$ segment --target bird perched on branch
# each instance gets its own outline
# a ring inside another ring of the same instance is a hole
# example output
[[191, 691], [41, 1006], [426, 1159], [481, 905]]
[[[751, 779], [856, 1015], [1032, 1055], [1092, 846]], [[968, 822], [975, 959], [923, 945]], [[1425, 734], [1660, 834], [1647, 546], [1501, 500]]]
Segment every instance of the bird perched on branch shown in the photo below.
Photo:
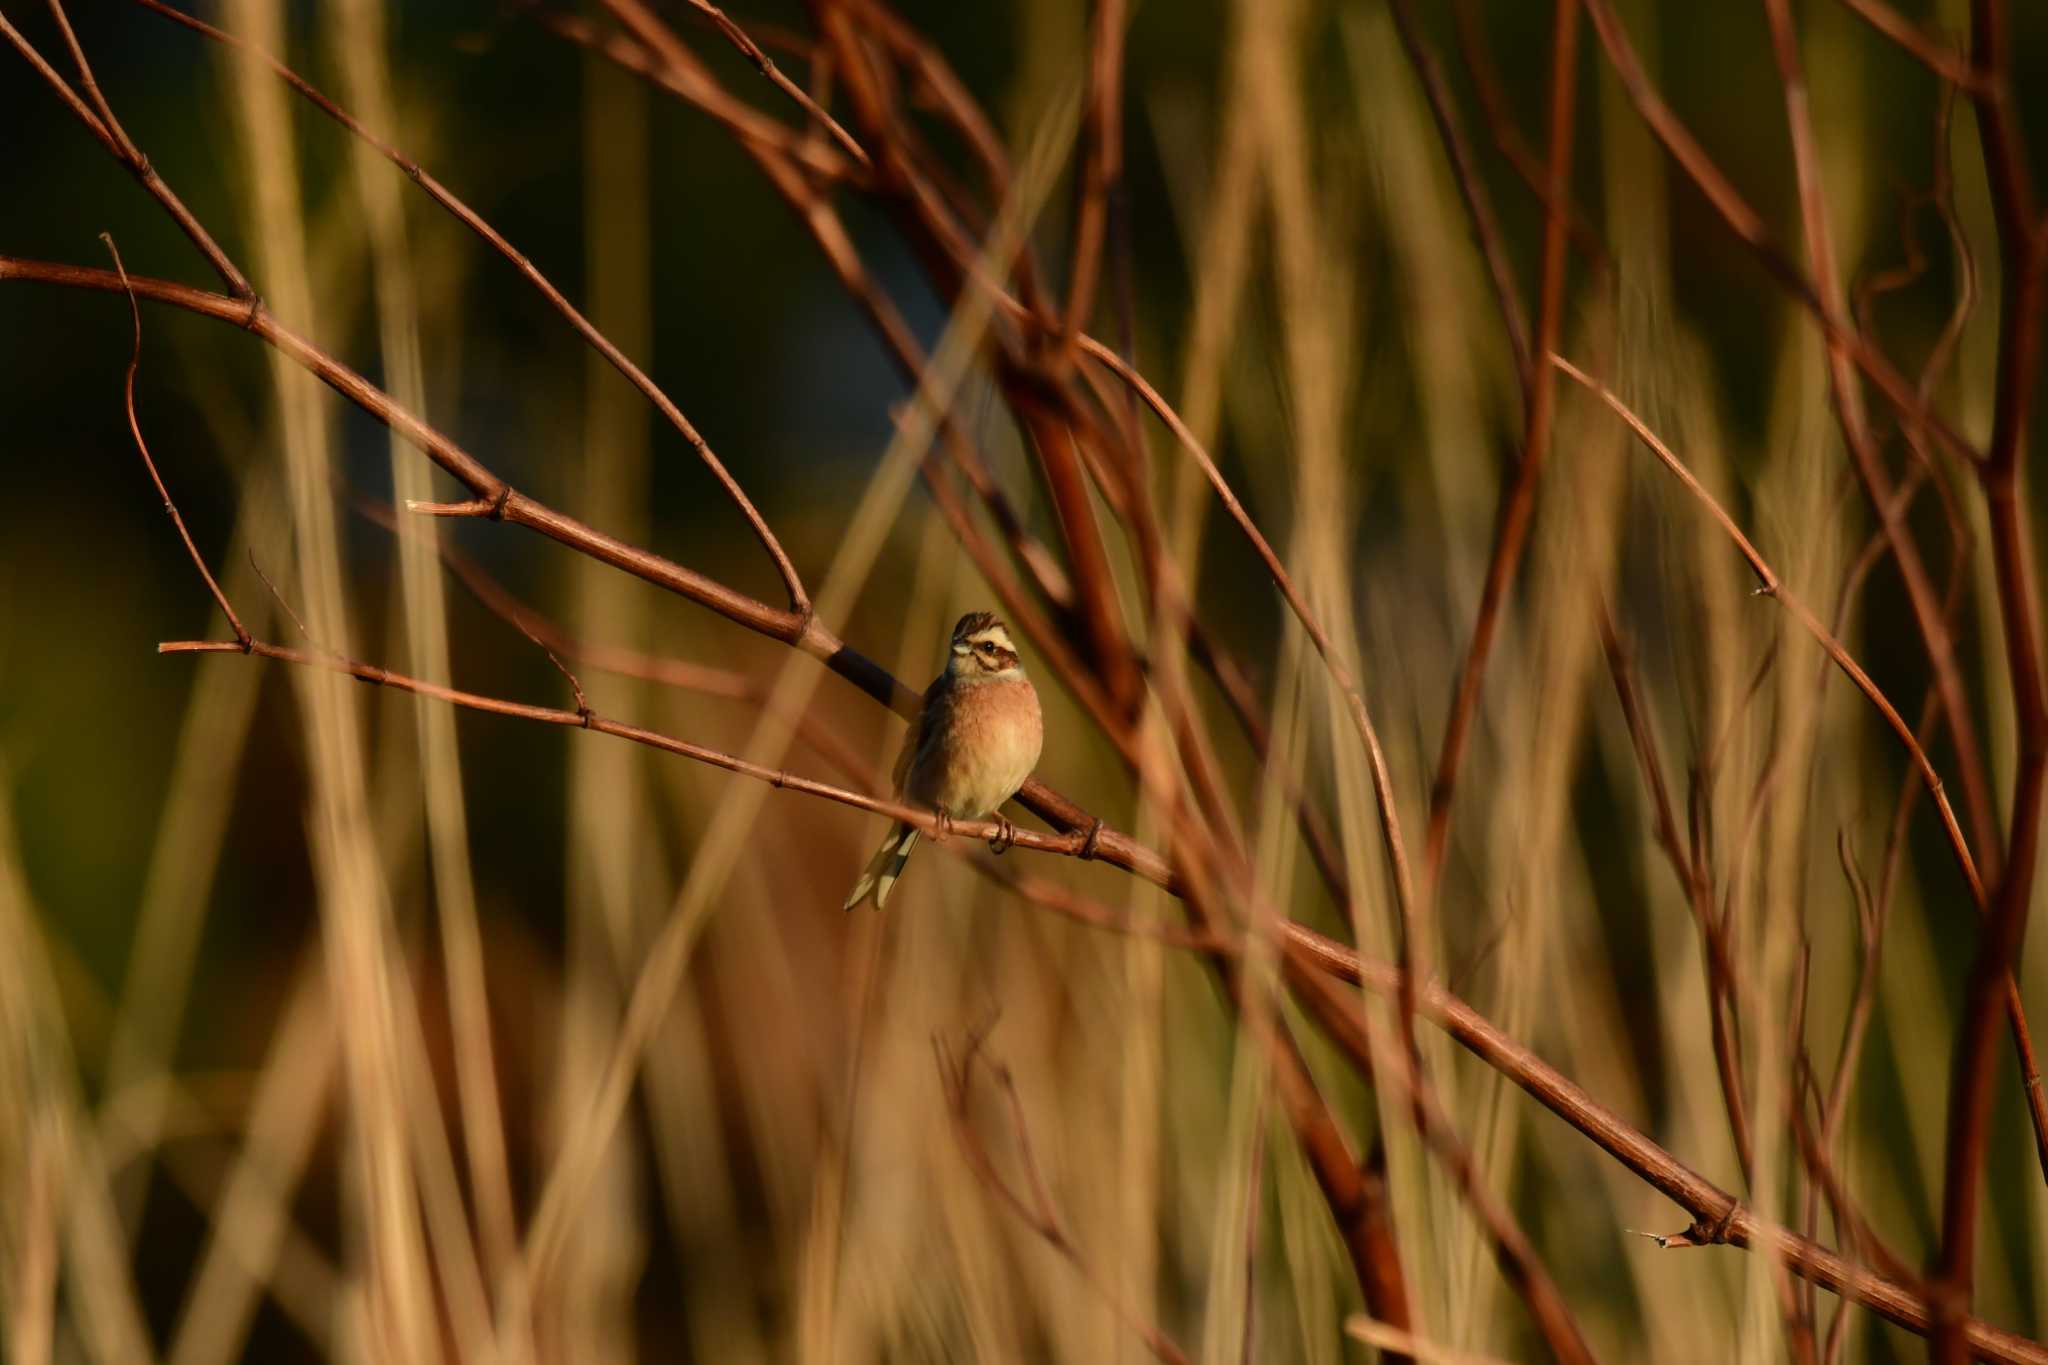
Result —
[[[952, 819], [979, 819], [995, 813], [1028, 780], [1041, 752], [1043, 726], [1039, 702], [1003, 622], [988, 612], [964, 615], [954, 628], [945, 670], [926, 690], [920, 715], [910, 730], [894, 770], [894, 789], [901, 800], [934, 807], [942, 839]], [[849, 911], [871, 895], [878, 910], [886, 903], [920, 835], [918, 826], [896, 822], [844, 902]], [[991, 847], [1006, 848], [1012, 833], [1008, 820], [996, 815], [1001, 831]]]

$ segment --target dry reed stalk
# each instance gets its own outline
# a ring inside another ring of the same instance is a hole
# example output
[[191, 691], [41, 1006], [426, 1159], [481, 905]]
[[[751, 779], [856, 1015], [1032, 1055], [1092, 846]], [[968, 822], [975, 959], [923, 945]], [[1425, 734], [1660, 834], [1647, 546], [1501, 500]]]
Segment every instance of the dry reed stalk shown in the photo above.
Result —
[[[9, 1271], [4, 1289], [9, 1315], [8, 1345], [32, 1354], [83, 1349], [100, 1360], [147, 1365], [156, 1358], [99, 1144], [79, 1094], [78, 1065], [39, 911], [22, 864], [10, 769], [0, 760], [0, 952], [10, 967], [10, 989], [0, 993], [0, 1099], [12, 1119], [0, 1144], [0, 1179], [27, 1219], [0, 1236], [0, 1266]], [[60, 1319], [55, 1295], [62, 1286], [66, 1311]]]
[[[810, 1187], [799, 1278], [803, 1299], [797, 1314], [799, 1359], [814, 1363], [845, 1358], [879, 1329], [882, 1306], [857, 1298], [863, 1245], [878, 1230], [854, 1208], [852, 1192], [860, 1186], [858, 1164], [876, 1124], [872, 1111], [879, 1086], [875, 1077], [898, 989], [918, 990], [922, 979], [904, 970], [895, 921], [862, 916], [853, 924], [839, 1017], [829, 1021], [847, 1034], [844, 1067], [835, 1069], [820, 1061], [818, 1084], [820, 1108], [828, 1115]], [[927, 666], [937, 643], [927, 623], [944, 617], [951, 603], [941, 582], [944, 548], [943, 531], [933, 522], [920, 545], [896, 660], [898, 673], [916, 677], [915, 668]], [[886, 772], [902, 739], [890, 729], [868, 770]]]
[[[312, 669], [294, 680], [314, 788], [311, 829], [322, 896], [321, 918], [332, 1006], [351, 1023], [341, 1034], [357, 1175], [364, 1181], [369, 1327], [380, 1347], [409, 1360], [435, 1356], [428, 1290], [432, 1281], [415, 1203], [418, 1180], [408, 1153], [406, 1087], [400, 1021], [394, 1016], [389, 902], [368, 823], [368, 801], [359, 716], [340, 676]], [[295, 540], [297, 584], [310, 633], [327, 648], [350, 648], [342, 569], [330, 498], [329, 418], [304, 376], [278, 358], [273, 369]], [[287, 316], [309, 320], [315, 313], [309, 290], [296, 155], [287, 135], [293, 123], [276, 84], [245, 69], [236, 83], [238, 127], [253, 175], [249, 225], [276, 306]], [[277, 14], [244, 3], [234, 11], [239, 26], [268, 48], [282, 46]]]
[[[218, 1180], [209, 1242], [188, 1284], [167, 1357], [168, 1365], [222, 1365], [241, 1356], [257, 1301], [274, 1275], [276, 1263], [292, 1231], [291, 1202], [325, 1124], [328, 1094], [334, 1089], [341, 1044], [318, 958], [310, 959], [275, 1028], [252, 1098], [240, 1153]], [[331, 1301], [324, 1309], [331, 1317], [339, 1308]]]
[[[1245, 1000], [1236, 1020], [1217, 1184], [1209, 1227], [1203, 1281], [1209, 1288], [1201, 1336], [1205, 1365], [1221, 1365], [1244, 1354], [1244, 1343], [1257, 1340], [1252, 1306], [1257, 1288], [1256, 1259], [1247, 1257], [1245, 1230], [1266, 1197], [1258, 1161], [1274, 1084], [1263, 1034], [1280, 1005], [1277, 956], [1270, 924], [1247, 924], [1243, 973]], [[1279, 823], [1281, 773], [1301, 771], [1311, 730], [1301, 717], [1300, 636], [1291, 631], [1275, 682], [1271, 758], [1261, 780], [1250, 857], [1261, 906], [1289, 904], [1297, 869], [1297, 848]], [[1311, 1340], [1324, 1336], [1305, 1321], [1301, 1336]], [[1298, 1293], [1297, 1311], [1310, 1307]]]
[[[555, 1162], [573, 1147], [618, 1037], [621, 1004], [655, 926], [648, 922], [668, 891], [648, 773], [635, 753], [570, 745], [564, 810], [568, 876], [562, 908], [568, 964], [547, 1113], [547, 1150]], [[666, 1120], [688, 1095], [681, 1087], [686, 1061], [663, 1050], [663, 1064], [649, 1069], [646, 1095], [655, 1130], [651, 1144], [633, 1132], [605, 1144], [591, 1172], [589, 1199], [602, 1216], [574, 1221], [554, 1275], [534, 1273], [530, 1290], [555, 1352], [608, 1360], [628, 1359], [634, 1344], [616, 1317], [644, 1275], [653, 1234], [640, 1167], [651, 1157], [664, 1191], [681, 1137]], [[643, 97], [594, 62], [585, 61], [582, 120], [585, 313], [592, 329], [624, 353], [646, 356], [651, 350], [648, 114]], [[638, 542], [647, 535], [650, 458], [648, 409], [612, 383], [602, 353], [593, 351], [581, 367], [582, 419], [578, 456], [565, 472], [562, 489], [581, 511]], [[614, 640], [637, 649], [647, 633], [646, 609], [640, 596], [595, 565], [583, 564], [571, 578], [571, 628], [578, 637]], [[616, 703], [635, 722], [647, 717], [647, 688], [626, 686]]]
[[[1120, 955], [1121, 971], [1115, 986], [1120, 1007], [1115, 1023], [1124, 1044], [1119, 1053], [1114, 1106], [1117, 1144], [1105, 1167], [1114, 1176], [1114, 1252], [1107, 1272], [1111, 1290], [1129, 1304], [1159, 1304], [1159, 1287], [1171, 1261], [1171, 1247], [1162, 1248], [1158, 1232], [1175, 1183], [1170, 1172], [1161, 1169], [1171, 1135], [1165, 1118], [1171, 1042], [1167, 1014], [1169, 989], [1167, 954], [1162, 944], [1139, 938]], [[1140, 879], [1130, 879], [1126, 904], [1131, 917], [1161, 923], [1172, 913], [1163, 892]], [[1149, 802], [1141, 802], [1134, 818], [1134, 831], [1149, 843], [1161, 839], [1164, 818]], [[1140, 730], [1138, 743], [1162, 762], [1169, 740], [1155, 716], [1148, 715]]]
[[[431, 848], [430, 860], [457, 1052], [455, 1074], [468, 1176], [478, 1227], [478, 1250], [490, 1281], [508, 1291], [516, 1237], [477, 910], [460, 761], [451, 712], [420, 699], [413, 707]], [[367, 209], [384, 370], [395, 398], [413, 411], [427, 411], [418, 290], [415, 285], [400, 190], [363, 143], [352, 143], [358, 193]], [[427, 678], [444, 681], [450, 673], [447, 613], [437, 561], [429, 546], [410, 539], [400, 542], [400, 563], [409, 665]], [[339, 7], [335, 23], [351, 100], [376, 127], [394, 124], [382, 8], [372, 0], [354, 0]], [[394, 438], [389, 444], [394, 496], [399, 502], [428, 499], [432, 491], [425, 468]]]
[[[1590, 428], [1582, 413], [1564, 409], [1558, 415], [1560, 454], [1553, 509], [1532, 531], [1527, 608], [1529, 628], [1513, 639], [1521, 648], [1499, 660], [1505, 677], [1514, 679], [1497, 725], [1515, 778], [1509, 792], [1496, 791], [1490, 836], [1492, 875], [1485, 880], [1505, 890], [1476, 909], [1502, 922], [1486, 965], [1497, 964], [1497, 1009], [1517, 1036], [1543, 1036], [1547, 1012], [1533, 976], [1504, 968], [1507, 963], [1542, 962], [1569, 973], [1570, 909], [1564, 890], [1577, 882], [1567, 811], [1562, 803], [1516, 798], [1517, 793], [1565, 792], [1577, 776], [1595, 717], [1598, 608], [1588, 609], [1612, 590], [1616, 536], [1583, 535], [1586, 526], [1619, 527], [1626, 481], [1619, 437]], [[1473, 1098], [1475, 1135], [1483, 1172], [1505, 1186], [1531, 1140], [1521, 1107], [1503, 1103], [1498, 1078], [1489, 1078]], [[1456, 1333], [1450, 1345], [1484, 1347], [1486, 1340]], [[1484, 1248], [1474, 1238], [1466, 1249], [1474, 1273]], [[1609, 330], [1603, 317], [1588, 328], [1598, 336]], [[1492, 1321], [1492, 1313], [1472, 1312], [1473, 1321]], [[1457, 1078], [1447, 1067], [1446, 1084]]]
[[[56, 1335], [57, 1282], [61, 1258], [57, 1224], [58, 1134], [38, 1117], [18, 1123], [4, 1154], [4, 1177], [16, 1218], [0, 1248], [0, 1275], [4, 1275], [4, 1301], [8, 1311], [7, 1343], [9, 1358], [27, 1365], [49, 1365]], [[7, 1076], [8, 1090], [15, 1092], [17, 1114], [24, 1110], [16, 1076]]]
[[[260, 677], [223, 659], [197, 677], [178, 736], [173, 782], [165, 797], [107, 1051], [105, 1091], [110, 1097], [141, 1089], [157, 1098], [166, 1092], [150, 1082], [168, 1078], [184, 1019], [208, 903], [224, 853], [229, 812], [254, 714]], [[167, 1112], [160, 1097], [116, 1113], [103, 1102], [99, 1120], [100, 1141], [129, 1143], [141, 1159], [121, 1172], [115, 1194], [132, 1239], [138, 1229]], [[257, 527], [271, 492], [270, 480], [257, 477], [245, 489], [227, 554], [228, 598], [250, 603], [259, 591], [254, 571], [248, 566], [249, 530]], [[258, 629], [268, 628], [267, 607], [251, 615]]]

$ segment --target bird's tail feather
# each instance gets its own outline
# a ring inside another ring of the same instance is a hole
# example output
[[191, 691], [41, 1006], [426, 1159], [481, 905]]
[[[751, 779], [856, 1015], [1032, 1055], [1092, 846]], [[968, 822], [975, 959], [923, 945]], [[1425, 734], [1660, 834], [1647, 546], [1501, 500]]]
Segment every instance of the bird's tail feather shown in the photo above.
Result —
[[844, 902], [844, 910], [851, 911], [872, 893], [877, 911], [885, 905], [919, 837], [919, 830], [914, 826], [899, 822], [894, 825], [867, 865], [863, 873]]

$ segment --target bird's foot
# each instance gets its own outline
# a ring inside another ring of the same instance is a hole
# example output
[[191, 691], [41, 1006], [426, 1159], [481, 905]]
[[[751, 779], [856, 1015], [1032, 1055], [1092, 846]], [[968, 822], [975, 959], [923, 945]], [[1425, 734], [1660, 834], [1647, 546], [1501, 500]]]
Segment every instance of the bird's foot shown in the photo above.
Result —
[[935, 827], [931, 835], [934, 842], [942, 843], [948, 840], [953, 834], [953, 823], [949, 814], [942, 809], [935, 809]]
[[999, 856], [1007, 851], [1014, 845], [1017, 832], [1015, 826], [999, 813], [993, 817], [998, 827], [996, 834], [989, 839], [989, 848], [992, 854]]

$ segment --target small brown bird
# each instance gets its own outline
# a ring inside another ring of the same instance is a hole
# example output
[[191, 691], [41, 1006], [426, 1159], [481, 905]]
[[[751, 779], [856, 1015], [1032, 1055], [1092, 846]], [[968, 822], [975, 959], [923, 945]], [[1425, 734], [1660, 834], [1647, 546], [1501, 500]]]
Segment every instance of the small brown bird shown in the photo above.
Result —
[[[989, 612], [975, 612], [962, 617], [954, 628], [946, 670], [927, 688], [918, 722], [911, 727], [893, 773], [896, 793], [903, 800], [933, 807], [939, 814], [942, 833], [949, 819], [980, 819], [997, 811], [1027, 781], [1041, 753], [1043, 726], [1039, 702], [1004, 624]], [[917, 826], [896, 822], [843, 904], [850, 911], [872, 893], [877, 910], [885, 904], [920, 834]]]

